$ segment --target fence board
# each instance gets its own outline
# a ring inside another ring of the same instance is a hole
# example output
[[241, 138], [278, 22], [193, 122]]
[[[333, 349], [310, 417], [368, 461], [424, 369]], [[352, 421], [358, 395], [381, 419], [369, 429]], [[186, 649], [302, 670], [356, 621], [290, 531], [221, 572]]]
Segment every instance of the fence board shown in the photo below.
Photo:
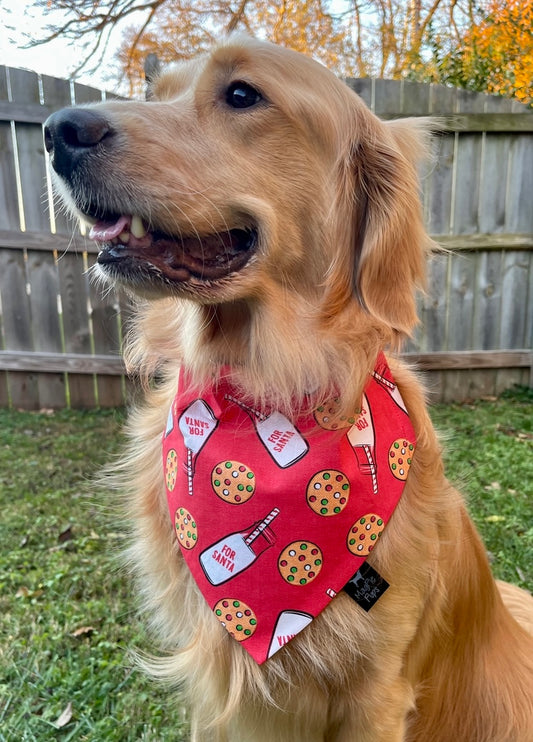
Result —
[[357, 79], [351, 78], [346, 80], [348, 85], [365, 103], [371, 110], [374, 110], [373, 103], [373, 96], [372, 92], [374, 85], [377, 81], [370, 78], [361, 78]]
[[462, 134], [456, 136], [455, 165], [453, 202], [453, 208], [451, 226], [455, 234], [473, 233], [478, 231], [481, 150], [481, 138], [474, 134]]
[[476, 113], [483, 113], [485, 110], [485, 106], [487, 95], [458, 88], [455, 90], [456, 98], [456, 112], [465, 113], [471, 114]]
[[102, 102], [102, 91], [89, 86], [83, 85], [75, 82], [74, 87], [74, 101], [76, 104], [80, 104], [96, 102]]
[[378, 116], [382, 116], [386, 114], [394, 114], [401, 110], [401, 88], [395, 80], [374, 80], [374, 86], [373, 109]]
[[529, 278], [530, 256], [526, 253], [509, 251], [504, 254], [502, 265], [502, 299], [500, 333], [500, 348], [517, 348], [520, 344], [523, 348], [528, 339], [525, 335], [526, 323], [526, 314], [523, 309], [527, 306], [529, 286]]
[[[10, 123], [0, 122], [0, 228], [19, 229], [18, 209], [12, 139]], [[6, 373], [0, 373], [0, 404], [7, 405], [9, 401], [8, 378]], [[6, 67], [0, 67], [0, 101], [7, 100], [8, 94]], [[6, 342], [1, 315], [0, 322], [1, 327], [0, 342], [1, 347], [5, 347]], [[2, 311], [2, 292], [0, 284], [0, 316]], [[0, 282], [2, 278], [2, 257], [0, 257]], [[3, 305], [7, 306], [5, 299]]]
[[[25, 228], [37, 231], [46, 231], [49, 227], [49, 221], [43, 211], [41, 202], [46, 179], [42, 131], [40, 127], [24, 123], [15, 124]], [[39, 82], [37, 74], [22, 70], [10, 69], [10, 77], [12, 97], [14, 102], [40, 104]]]
[[448, 316], [446, 345], [447, 349], [460, 350], [466, 350], [472, 347], [471, 327], [474, 314], [474, 291], [477, 254], [463, 253], [452, 258], [449, 276]]
[[[533, 302], [533, 257], [530, 256], [530, 261], [528, 283], [528, 303], [525, 311], [526, 321], [525, 335], [526, 341], [526, 347], [533, 348], [533, 311], [531, 311], [531, 306]], [[531, 387], [533, 387], [533, 363], [530, 369], [530, 374], [528, 382]], [[527, 306], [530, 310], [528, 311]]]
[[[53, 77], [42, 75], [41, 82], [44, 103], [53, 111], [72, 104], [70, 82], [66, 80], [61, 80]], [[53, 203], [50, 207], [52, 211], [54, 220], [55, 231], [61, 233], [72, 234], [72, 222], [67, 218], [63, 209], [55, 208]]]
[[508, 179], [508, 188], [506, 204], [506, 231], [515, 232], [533, 233], [533, 208], [532, 204], [533, 184], [533, 149], [531, 137], [515, 137], [510, 144], [509, 151], [509, 161], [510, 175]]
[[456, 108], [455, 106], [456, 102], [455, 89], [444, 86], [443, 85], [431, 84], [430, 86], [429, 113], [432, 115], [448, 114], [451, 112], [455, 112]]
[[[114, 291], [102, 293], [100, 289], [92, 282], [89, 287], [90, 295], [92, 328], [94, 341], [94, 349], [96, 353], [115, 355], [120, 352], [120, 330], [119, 326], [120, 312], [118, 300]], [[117, 377], [100, 374], [97, 377], [97, 384], [98, 404], [103, 407], [110, 407], [122, 404], [124, 400], [123, 380]], [[92, 255], [87, 257], [89, 267], [96, 263], [96, 257]]]
[[[64, 348], [67, 353], [82, 354], [90, 355], [92, 351], [91, 344], [91, 335], [88, 302], [88, 284], [83, 254], [63, 254], [58, 261], [60, 294], [61, 298], [64, 340]], [[67, 374], [70, 406], [77, 408], [92, 408], [96, 406], [95, 381], [93, 374]]]
[[488, 350], [499, 348], [500, 332], [501, 300], [502, 296], [501, 287], [502, 251], [488, 251], [480, 254], [477, 261], [477, 267], [474, 291], [475, 297], [475, 304], [473, 320], [472, 347]]
[[417, 335], [417, 346], [420, 351], [434, 351], [446, 347], [446, 290], [450, 257], [446, 254], [436, 254], [431, 257], [428, 263], [428, 284], [426, 293], [420, 298], [418, 307], [420, 319], [420, 325]]
[[[9, 255], [5, 250], [0, 250], [0, 305], [2, 310], [3, 340], [5, 346], [20, 350], [24, 347], [32, 347], [31, 314], [28, 296], [26, 292], [26, 280], [24, 260], [24, 251]], [[19, 230], [20, 226], [15, 149], [11, 123], [0, 121], [0, 225], [1, 229]], [[7, 395], [13, 405], [20, 408], [25, 407], [32, 409], [38, 408], [38, 390], [35, 377], [22, 373], [14, 373], [2, 377], [0, 394], [4, 399]], [[8, 101], [8, 70], [3, 66], [0, 70], [0, 93], [3, 100]], [[16, 83], [16, 76], [10, 76], [10, 84]]]
[[435, 164], [424, 182], [424, 187], [429, 194], [425, 197], [428, 230], [433, 234], [448, 234], [450, 229], [452, 205], [455, 143], [455, 137], [451, 135], [437, 137], [435, 148]]
[[405, 116], [424, 116], [429, 114], [430, 106], [430, 89], [428, 85], [421, 85], [415, 82], [411, 82], [406, 80], [402, 80], [401, 88], [402, 92], [402, 99], [400, 113]]
[[[32, 320], [29, 299], [26, 290], [26, 277], [24, 253], [0, 249], [0, 294], [2, 301], [4, 342], [6, 348], [23, 351], [33, 347], [32, 326]], [[13, 405], [18, 408], [36, 409], [39, 405], [39, 396], [35, 377], [22, 373], [15, 372], [9, 374], [8, 381], [9, 396]]]
[[100, 355], [94, 354], [88, 355], [84, 354], [62, 353], [0, 351], [0, 368], [10, 370], [40, 371], [45, 373], [64, 372], [71, 374], [98, 373], [102, 372], [111, 376], [122, 376], [125, 372], [124, 364], [121, 356]]
[[11, 125], [8, 123], [0, 122], [0, 202], [1, 206], [0, 213], [0, 227], [4, 229], [20, 229], [19, 209], [18, 205], [15, 160]]
[[[58, 303], [59, 285], [56, 262], [53, 255], [42, 252], [27, 251], [27, 269], [30, 286], [30, 300], [32, 311], [32, 316], [34, 347], [36, 351], [47, 351], [62, 352], [62, 344], [60, 318], [58, 312]], [[63, 407], [66, 403], [65, 382], [64, 372], [57, 374], [43, 374], [38, 377], [40, 407], [51, 408]]]
[[510, 135], [501, 134], [497, 135], [482, 134], [482, 151], [480, 185], [479, 216], [478, 228], [481, 233], [490, 234], [501, 232], [505, 230], [507, 187], [508, 179], [508, 154], [512, 139]]

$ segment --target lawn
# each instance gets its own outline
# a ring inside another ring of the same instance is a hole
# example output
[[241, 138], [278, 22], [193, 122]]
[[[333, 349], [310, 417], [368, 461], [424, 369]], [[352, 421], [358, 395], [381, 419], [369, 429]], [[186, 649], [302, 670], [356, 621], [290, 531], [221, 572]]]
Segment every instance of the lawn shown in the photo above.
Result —
[[[0, 505], [3, 511], [0, 526], [0, 742], [61, 740], [120, 741], [146, 740], [179, 742], [188, 738], [186, 720], [179, 706], [135, 669], [127, 648], [149, 649], [149, 643], [134, 612], [135, 597], [126, 577], [119, 570], [117, 557], [123, 544], [120, 524], [111, 502], [95, 492], [90, 479], [120, 446], [120, 430], [123, 417], [120, 411], [29, 413], [0, 410]], [[468, 405], [435, 406], [432, 410], [433, 419], [446, 440], [448, 475], [461, 486], [490, 553], [496, 575], [529, 589], [533, 588], [533, 533], [531, 499], [533, 476], [533, 393], [520, 388], [497, 399]]]

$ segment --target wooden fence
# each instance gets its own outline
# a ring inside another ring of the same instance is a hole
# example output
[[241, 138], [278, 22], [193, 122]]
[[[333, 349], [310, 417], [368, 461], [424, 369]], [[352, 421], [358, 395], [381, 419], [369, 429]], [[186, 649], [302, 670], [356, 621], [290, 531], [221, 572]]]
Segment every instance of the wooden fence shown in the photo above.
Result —
[[516, 383], [532, 386], [533, 284], [533, 112], [510, 100], [446, 87], [394, 81], [362, 79], [351, 81], [351, 86], [381, 118], [393, 118], [410, 115], [434, 115], [442, 121], [443, 134], [435, 138], [436, 161], [421, 177], [426, 222], [429, 232], [448, 251], [433, 256], [429, 263], [428, 295], [419, 302], [421, 324], [414, 339], [406, 348], [407, 352], [427, 374], [433, 398], [448, 401], [497, 394]]
[[[420, 303], [421, 325], [406, 354], [428, 375], [435, 399], [452, 400], [496, 394], [514, 383], [531, 384], [533, 316], [533, 115], [511, 101], [437, 86], [391, 81], [363, 79], [348, 82], [383, 119], [409, 115], [438, 115], [443, 129], [435, 138], [436, 160], [421, 179], [428, 230], [448, 251], [433, 256], [429, 263], [429, 294]], [[95, 248], [73, 232], [73, 226], [53, 207], [42, 139], [42, 123], [52, 111], [69, 104], [99, 100], [107, 96], [96, 89], [20, 70], [0, 67], [0, 404], [30, 409], [41, 408], [111, 406], [125, 402], [127, 391], [119, 354], [122, 319], [129, 309], [113, 292], [102, 297], [88, 281], [87, 270], [95, 261]]]

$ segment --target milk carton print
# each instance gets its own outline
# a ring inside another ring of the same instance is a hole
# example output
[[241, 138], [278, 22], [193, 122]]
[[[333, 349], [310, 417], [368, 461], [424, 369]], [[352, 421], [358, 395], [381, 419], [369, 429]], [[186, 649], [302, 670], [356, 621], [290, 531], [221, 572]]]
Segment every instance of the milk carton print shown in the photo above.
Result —
[[279, 508], [274, 508], [263, 520], [253, 524], [245, 530], [227, 535], [203, 551], [199, 560], [205, 575], [212, 585], [219, 585], [231, 579], [254, 563], [263, 552], [275, 543], [275, 535], [269, 527], [270, 523], [279, 515]]
[[244, 404], [232, 396], [226, 395], [226, 399], [230, 400], [248, 412], [252, 418], [258, 437], [278, 466], [282, 468], [287, 468], [298, 462], [310, 450], [307, 442], [291, 422], [280, 412], [276, 410], [267, 415]]
[[370, 407], [366, 395], [363, 394], [361, 410], [360, 414], [348, 432], [348, 439], [355, 452], [361, 473], [368, 474], [372, 477], [373, 489], [375, 495], [377, 492], [377, 470], [374, 456], [375, 438], [374, 427]]
[[268, 659], [283, 646], [310, 624], [313, 619], [313, 616], [305, 612], [294, 610], [284, 610], [278, 617], [274, 630], [268, 653]]
[[390, 371], [386, 365], [384, 371], [376, 369], [372, 374], [377, 383], [386, 390], [391, 397], [400, 409], [402, 409], [407, 415], [408, 412], [400, 392], [395, 382], [388, 378], [386, 374], [390, 374]]
[[208, 404], [203, 399], [198, 399], [190, 404], [180, 417], [178, 423], [180, 432], [181, 432], [187, 452], [187, 461], [188, 489], [189, 495], [193, 495], [193, 482], [194, 466], [196, 457], [218, 425], [218, 421]]

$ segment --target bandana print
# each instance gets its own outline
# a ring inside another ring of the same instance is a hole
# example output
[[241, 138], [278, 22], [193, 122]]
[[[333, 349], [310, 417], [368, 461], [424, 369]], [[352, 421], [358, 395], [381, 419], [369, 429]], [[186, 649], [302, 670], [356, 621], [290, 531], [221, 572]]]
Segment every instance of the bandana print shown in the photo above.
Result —
[[382, 354], [362, 397], [361, 411], [348, 418], [340, 416], [338, 399], [334, 399], [292, 422], [277, 410], [254, 410], [238, 398], [235, 389], [224, 378], [202, 392], [201, 397], [191, 390], [182, 372], [163, 438], [163, 461], [169, 510], [181, 551], [203, 595], [218, 620], [258, 663], [263, 663], [311, 622], [355, 574], [377, 543], [399, 500], [409, 471], [415, 444], [414, 432], [400, 394]]

